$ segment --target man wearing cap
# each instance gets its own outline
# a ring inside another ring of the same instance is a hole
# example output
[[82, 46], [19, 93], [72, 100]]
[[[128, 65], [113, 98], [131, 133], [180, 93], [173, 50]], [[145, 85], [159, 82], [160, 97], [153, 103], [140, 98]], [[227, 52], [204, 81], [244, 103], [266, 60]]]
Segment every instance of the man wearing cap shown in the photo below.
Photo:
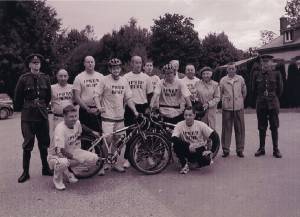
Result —
[[99, 132], [101, 127], [101, 119], [100, 114], [98, 110], [94, 101], [94, 93], [101, 80], [103, 79], [103, 75], [100, 73], [94, 70], [95, 66], [95, 59], [91, 56], [86, 56], [84, 60], [84, 64], [85, 70], [76, 76], [73, 85], [74, 94], [75, 102], [79, 104], [80, 107], [79, 112], [79, 119], [82, 124], [90, 128], [95, 131]]
[[17, 182], [22, 183], [30, 178], [29, 173], [29, 169], [31, 154], [34, 144], [35, 137], [37, 138], [41, 161], [42, 161], [42, 175], [53, 175], [48, 166], [47, 157], [48, 154], [47, 149], [50, 143], [49, 130], [49, 126], [47, 108], [51, 99], [51, 86], [49, 77], [40, 71], [41, 65], [43, 58], [41, 54], [32, 54], [25, 58], [31, 71], [21, 76], [18, 81], [16, 86], [14, 100], [14, 107], [16, 111], [21, 110], [21, 128], [24, 141], [22, 145], [23, 149], [23, 172]]
[[282, 93], [283, 89], [283, 84], [280, 72], [273, 70], [273, 64], [272, 60], [273, 56], [269, 55], [261, 55], [261, 68], [253, 72], [252, 88], [253, 94], [256, 99], [256, 110], [257, 114], [259, 135], [260, 145], [258, 150], [255, 154], [256, 157], [260, 156], [265, 155], [265, 144], [266, 132], [269, 121], [272, 138], [273, 144], [273, 156], [277, 158], [281, 158], [282, 156], [279, 150], [278, 145], [278, 137], [279, 119], [278, 115], [280, 106], [279, 102], [279, 98]]

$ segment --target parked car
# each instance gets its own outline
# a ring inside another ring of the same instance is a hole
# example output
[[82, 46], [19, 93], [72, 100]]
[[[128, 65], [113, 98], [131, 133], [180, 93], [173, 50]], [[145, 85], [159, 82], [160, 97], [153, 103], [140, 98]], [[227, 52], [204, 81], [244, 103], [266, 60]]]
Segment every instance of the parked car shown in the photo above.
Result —
[[13, 115], [13, 110], [14, 112], [13, 106], [13, 102], [11, 98], [5, 93], [0, 93], [0, 119], [7, 119], [8, 117]]

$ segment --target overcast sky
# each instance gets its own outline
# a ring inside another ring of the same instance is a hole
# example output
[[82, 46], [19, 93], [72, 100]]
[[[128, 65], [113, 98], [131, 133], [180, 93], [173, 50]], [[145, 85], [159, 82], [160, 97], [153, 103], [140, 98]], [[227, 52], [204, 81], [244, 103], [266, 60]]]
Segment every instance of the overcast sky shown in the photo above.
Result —
[[153, 24], [153, 20], [166, 13], [177, 13], [194, 18], [195, 29], [199, 34], [201, 39], [210, 32], [215, 32], [219, 33], [223, 31], [229, 36], [229, 38], [237, 48], [244, 50], [254, 46], [260, 46], [260, 30], [272, 30], [279, 35], [279, 19], [284, 13], [284, 7], [287, 0], [180, 0], [119, 0], [101, 1], [103, 0], [85, 1], [80, 1], [62, 0], [58, 1], [48, 0], [46, 3], [56, 9], [59, 18], [61, 18], [63, 26], [70, 29], [74, 28], [81, 30], [88, 24], [93, 26], [98, 39], [99, 39], [106, 33], [110, 33], [113, 29], [117, 29], [128, 22], [131, 17], [135, 17], [138, 21], [139, 26], [149, 29]]

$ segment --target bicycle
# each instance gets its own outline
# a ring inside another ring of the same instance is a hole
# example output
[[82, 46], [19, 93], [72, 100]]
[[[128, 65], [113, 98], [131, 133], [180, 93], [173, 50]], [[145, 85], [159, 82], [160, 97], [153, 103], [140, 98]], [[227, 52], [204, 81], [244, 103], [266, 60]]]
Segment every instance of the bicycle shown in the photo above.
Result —
[[[83, 149], [96, 153], [99, 157], [99, 162], [96, 166], [90, 167], [87, 165], [81, 165], [72, 169], [72, 171], [77, 178], [88, 178], [97, 174], [104, 165], [105, 164], [112, 166], [117, 162], [117, 159], [123, 147], [128, 143], [133, 143], [130, 150], [130, 158], [129, 160], [133, 167], [144, 174], [156, 174], [164, 170], [170, 161], [171, 153], [170, 147], [163, 137], [157, 133], [151, 133], [146, 130], [149, 126], [149, 121], [146, 117], [142, 117], [142, 121], [115, 131], [109, 134], [99, 136], [91, 133], [83, 135], [81, 139]], [[122, 135], [114, 145], [108, 144], [106, 138], [112, 136], [113, 136], [126, 131], [131, 131], [128, 135]], [[112, 145], [116, 149], [112, 152]]]

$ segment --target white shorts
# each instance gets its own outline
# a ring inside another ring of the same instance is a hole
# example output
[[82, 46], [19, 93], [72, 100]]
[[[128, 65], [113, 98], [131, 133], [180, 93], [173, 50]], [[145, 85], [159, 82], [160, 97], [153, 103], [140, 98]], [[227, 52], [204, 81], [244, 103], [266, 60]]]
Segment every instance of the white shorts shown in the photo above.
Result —
[[[116, 122], [106, 121], [102, 121], [102, 128], [103, 134], [109, 134], [117, 130], [124, 128], [124, 121]], [[124, 132], [121, 132], [115, 135], [122, 135], [126, 133], [126, 131], [122, 131]]]

